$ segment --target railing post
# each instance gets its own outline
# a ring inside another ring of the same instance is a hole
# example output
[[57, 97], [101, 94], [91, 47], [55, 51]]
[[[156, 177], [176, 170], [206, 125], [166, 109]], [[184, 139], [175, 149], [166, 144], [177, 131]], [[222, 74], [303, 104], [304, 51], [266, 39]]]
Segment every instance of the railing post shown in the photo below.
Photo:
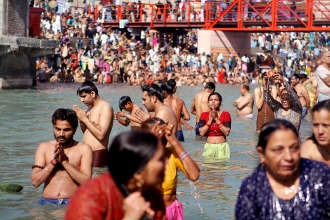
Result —
[[122, 17], [121, 6], [121, 5], [117, 5], [118, 15], [118, 21], [119, 23]]
[[188, 15], [188, 22], [190, 22], [190, 0], [187, 1], [188, 7], [188, 12], [187, 17]]
[[272, 1], [272, 29], [274, 32], [276, 28], [277, 30], [277, 18], [278, 6], [278, 2], [276, 1]]
[[94, 11], [94, 21], [95, 23], [98, 19], [98, 7], [96, 4]]
[[152, 4], [151, 7], [151, 13], [150, 24], [150, 28], [153, 28], [154, 14], [154, 4]]
[[166, 17], [167, 5], [168, 4], [164, 4], [164, 10], [163, 15], [164, 19], [163, 17], [163, 22], [166, 22], [167, 21]]
[[140, 22], [141, 23], [143, 19], [142, 18], [142, 4], [140, 4], [139, 7], [139, 11], [140, 17], [139, 15], [140, 20], [139, 18]]

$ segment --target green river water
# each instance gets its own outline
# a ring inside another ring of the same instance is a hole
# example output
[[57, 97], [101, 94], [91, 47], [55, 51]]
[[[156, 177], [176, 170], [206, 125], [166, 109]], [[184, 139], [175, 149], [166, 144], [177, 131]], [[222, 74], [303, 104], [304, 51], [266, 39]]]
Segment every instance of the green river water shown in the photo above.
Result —
[[[66, 207], [53, 205], [38, 206], [37, 202], [42, 196], [42, 187], [34, 188], [31, 183], [30, 176], [35, 150], [40, 142], [53, 139], [53, 133], [51, 119], [53, 112], [58, 108], [72, 108], [72, 104], [77, 104], [82, 108], [87, 109], [75, 93], [80, 84], [54, 84], [48, 83], [31, 90], [0, 90], [0, 183], [16, 183], [25, 186], [21, 193], [10, 193], [0, 192], [0, 219], [63, 219]], [[193, 220], [208, 219], [234, 219], [234, 209], [239, 188], [243, 179], [253, 171], [257, 165], [259, 160], [255, 147], [258, 138], [255, 129], [256, 118], [244, 120], [237, 117], [232, 103], [240, 96], [239, 86], [217, 84], [216, 91], [223, 96], [222, 110], [229, 111], [232, 118], [232, 128], [228, 140], [231, 151], [231, 157], [228, 161], [205, 163], [202, 156], [204, 140], [195, 140], [194, 131], [183, 130], [186, 142], [182, 144], [195, 161], [199, 164], [201, 171], [199, 180], [193, 183], [184, 178], [183, 174], [179, 173], [178, 190], [178, 197], [182, 202], [184, 207], [185, 219]], [[118, 104], [119, 98], [124, 95], [130, 96], [132, 101], [142, 106], [141, 91], [139, 87], [132, 87], [121, 84], [112, 84], [108, 85], [97, 85], [101, 97], [112, 104], [115, 111], [119, 111]], [[183, 99], [189, 110], [195, 93], [203, 90], [201, 85], [194, 87], [179, 87], [176, 94]], [[311, 132], [310, 115], [302, 123], [300, 132], [303, 141]], [[111, 135], [111, 139], [117, 134], [131, 128], [120, 125], [116, 120]], [[82, 131], [78, 128], [74, 139], [82, 141]], [[193, 114], [188, 124], [195, 125], [195, 118]], [[252, 93], [256, 85], [251, 88]], [[253, 112], [256, 116], [256, 108]]]

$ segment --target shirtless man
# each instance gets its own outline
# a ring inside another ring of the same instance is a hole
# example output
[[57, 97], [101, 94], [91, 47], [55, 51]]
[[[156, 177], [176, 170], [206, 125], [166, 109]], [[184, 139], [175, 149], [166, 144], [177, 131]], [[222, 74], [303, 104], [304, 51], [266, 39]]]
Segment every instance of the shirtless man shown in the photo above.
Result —
[[[146, 85], [142, 86], [142, 104], [146, 107], [147, 111], [152, 112], [153, 112], [152, 117], [157, 117], [161, 119], [166, 123], [173, 126], [172, 132], [176, 135], [177, 133], [178, 122], [175, 114], [173, 110], [168, 106], [164, 104], [164, 97], [163, 93], [161, 89], [158, 85], [154, 84], [150, 85]], [[147, 120], [150, 116], [149, 113], [141, 111], [142, 110], [136, 109], [138, 110], [135, 110], [137, 116], [142, 122]]]
[[330, 100], [326, 100], [316, 104], [312, 110], [312, 129], [313, 133], [311, 137], [302, 145], [300, 150], [301, 154], [301, 157], [322, 162], [323, 162], [330, 166]]
[[70, 198], [79, 186], [91, 178], [93, 157], [91, 148], [89, 145], [75, 141], [73, 137], [78, 126], [78, 119], [73, 110], [67, 109], [57, 109], [52, 116], [53, 129], [55, 140], [44, 142], [39, 145], [35, 154], [34, 164], [32, 168], [31, 178], [33, 186], [38, 187], [44, 182], [43, 197], [38, 203], [42, 205], [47, 203], [60, 204], [68, 204]]
[[[274, 113], [270, 107], [264, 99], [263, 91], [268, 89], [267, 88], [267, 83], [268, 79], [267, 74], [266, 72], [262, 74], [262, 86], [257, 88], [254, 90], [255, 104], [258, 110], [257, 118], [256, 123], [256, 132], [260, 132], [261, 127], [267, 122], [273, 120], [274, 120]], [[271, 95], [276, 98], [277, 96], [277, 91], [275, 87], [271, 87]]]
[[329, 78], [330, 70], [330, 52], [325, 52], [322, 57], [321, 60], [322, 61], [322, 65], [318, 66], [316, 70], [317, 83], [318, 87], [318, 102], [319, 102], [330, 99], [330, 76]]
[[[135, 109], [136, 110], [139, 109], [142, 111], [142, 109], [137, 105], [132, 102], [129, 96], [122, 96], [119, 101], [119, 105], [120, 111], [118, 111], [115, 115], [115, 120], [116, 120], [121, 124], [125, 126], [128, 126], [130, 123], [131, 125], [131, 130], [136, 130], [141, 129], [141, 121], [137, 118]], [[124, 112], [121, 111], [124, 110], [130, 113], [131, 114], [128, 114]], [[123, 116], [126, 119], [122, 119]]]
[[208, 97], [215, 89], [215, 84], [212, 82], [207, 82], [205, 86], [204, 87], [204, 91], [196, 94], [194, 97], [191, 108], [191, 113], [195, 115], [196, 115], [196, 125], [195, 132], [196, 136], [200, 136], [199, 130], [200, 126], [199, 121], [201, 113], [204, 112], [210, 111], [210, 109], [208, 105]]
[[126, 56], [127, 64], [132, 64], [133, 56], [131, 50], [129, 50]]
[[237, 115], [241, 117], [248, 118], [253, 118], [253, 108], [254, 100], [252, 94], [248, 91], [250, 90], [249, 85], [245, 84], [242, 84], [240, 88], [240, 92], [242, 96], [239, 97], [233, 104], [233, 106], [237, 108]]
[[293, 88], [294, 88], [296, 92], [299, 97], [299, 99], [303, 109], [302, 110], [302, 118], [300, 119], [303, 119], [306, 115], [310, 107], [310, 100], [307, 89], [301, 84], [300, 84], [299, 80], [299, 76], [298, 74], [294, 74], [291, 78], [291, 84]]
[[107, 167], [107, 145], [108, 147], [110, 133], [113, 125], [114, 114], [112, 106], [98, 95], [98, 90], [96, 86], [90, 81], [86, 81], [80, 85], [77, 91], [77, 95], [79, 95], [82, 102], [89, 107], [87, 111], [81, 109], [76, 105], [73, 106], [74, 111], [76, 112], [77, 116], [80, 121], [81, 129], [84, 134], [83, 139], [83, 143], [90, 145], [93, 151], [93, 167]]
[[[175, 87], [176, 85], [174, 80], [170, 80], [161, 84], [161, 88], [163, 92], [165, 98], [164, 100], [164, 104], [172, 108], [176, 116], [177, 121], [180, 122], [182, 117], [185, 121], [190, 121], [190, 116], [188, 111], [183, 100], [176, 96], [174, 96], [175, 91]], [[184, 142], [184, 138], [182, 130], [181, 123], [177, 123], [177, 139], [182, 142]]]
[[118, 64], [120, 73], [120, 77], [119, 82], [123, 82], [124, 68], [124, 62], [122, 58], [123, 57], [118, 57], [119, 61]]

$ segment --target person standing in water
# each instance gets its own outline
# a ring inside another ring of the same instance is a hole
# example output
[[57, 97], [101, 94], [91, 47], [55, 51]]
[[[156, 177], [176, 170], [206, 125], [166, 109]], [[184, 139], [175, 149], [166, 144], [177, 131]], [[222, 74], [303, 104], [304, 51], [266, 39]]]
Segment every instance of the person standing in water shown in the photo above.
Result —
[[207, 136], [206, 143], [204, 147], [203, 157], [211, 157], [219, 159], [226, 159], [230, 158], [230, 149], [228, 144], [226, 141], [226, 137], [230, 134], [231, 126], [231, 117], [229, 112], [220, 110], [220, 108], [222, 101], [222, 96], [216, 92], [212, 92], [208, 97], [208, 104], [211, 110], [206, 112], [203, 112], [200, 117], [200, 127], [199, 129], [201, 136]]
[[170, 81], [164, 82], [160, 85], [164, 95], [164, 102], [167, 106], [171, 107], [175, 114], [178, 122], [177, 133], [177, 139], [182, 142], [184, 142], [184, 138], [180, 121], [181, 121], [181, 117], [185, 120], [190, 120], [190, 116], [188, 111], [185, 107], [184, 101], [178, 97], [174, 96], [175, 90], [175, 81], [173, 84], [173, 80], [168, 80]]
[[241, 95], [233, 104], [233, 106], [237, 108], [237, 115], [241, 117], [248, 118], [253, 118], [253, 105], [254, 101], [253, 97], [249, 91], [250, 89], [249, 85], [245, 84], [243, 84], [242, 86], [241, 84], [240, 91]]
[[194, 97], [191, 108], [191, 113], [195, 115], [196, 115], [196, 125], [195, 132], [196, 136], [201, 136], [200, 133], [199, 128], [201, 127], [199, 122], [200, 120], [201, 113], [204, 112], [210, 111], [210, 109], [208, 103], [208, 97], [211, 93], [215, 91], [215, 84], [212, 82], [207, 82], [204, 88], [204, 91], [196, 94]]
[[[267, 88], [267, 80], [269, 80], [266, 72], [262, 74], [262, 86], [255, 89], [254, 91], [255, 103], [258, 110], [257, 118], [256, 123], [256, 131], [259, 132], [261, 128], [265, 123], [274, 119], [274, 112], [264, 99], [263, 95], [263, 91], [268, 89]], [[276, 90], [277, 89], [273, 88], [271, 90], [271, 95], [274, 97], [278, 96], [277, 95]]]
[[35, 154], [34, 164], [32, 167], [31, 179], [33, 186], [38, 187], [44, 182], [43, 194], [42, 192], [43, 198], [37, 202], [41, 205], [49, 203], [61, 205], [62, 204], [68, 204], [69, 199], [80, 185], [86, 182], [91, 178], [93, 157], [91, 148], [89, 145], [75, 141], [73, 137], [78, 126], [78, 119], [74, 111], [70, 109], [57, 109], [54, 113], [52, 117], [53, 130], [55, 139], [50, 141], [41, 143], [38, 148]]
[[89, 107], [87, 111], [81, 109], [76, 105], [73, 106], [74, 111], [75, 111], [80, 122], [82, 132], [84, 133], [83, 139], [83, 143], [88, 144], [92, 147], [93, 153], [93, 167], [107, 167], [107, 148], [109, 141], [109, 137], [112, 129], [114, 116], [113, 108], [109, 103], [104, 100], [100, 98], [97, 87], [90, 81], [86, 81], [80, 85], [77, 91], [77, 95], [79, 95], [82, 102]]
[[[120, 111], [118, 111], [115, 115], [115, 119], [121, 124], [125, 126], [129, 126], [127, 125], [131, 124], [131, 130], [141, 129], [141, 122], [136, 116], [136, 112], [134, 111], [138, 109], [142, 111], [142, 109], [137, 105], [132, 102], [130, 97], [128, 96], [122, 96], [119, 101], [119, 107]], [[124, 110], [130, 113], [128, 114], [121, 111], [123, 110]], [[124, 117], [125, 119], [122, 118]]]

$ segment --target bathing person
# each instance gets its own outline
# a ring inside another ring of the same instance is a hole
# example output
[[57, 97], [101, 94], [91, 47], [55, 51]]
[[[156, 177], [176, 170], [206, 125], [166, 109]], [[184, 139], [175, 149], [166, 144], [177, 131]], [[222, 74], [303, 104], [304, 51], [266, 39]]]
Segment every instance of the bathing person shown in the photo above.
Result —
[[[265, 123], [274, 119], [274, 113], [270, 106], [265, 102], [263, 92], [265, 90], [267, 90], [267, 82], [268, 78], [267, 73], [263, 73], [261, 77], [262, 77], [262, 86], [255, 89], [254, 91], [255, 103], [258, 110], [257, 118], [256, 123], [256, 131], [259, 132], [261, 128]], [[271, 95], [274, 97], [278, 96], [277, 95], [276, 90], [275, 88], [271, 90]]]
[[261, 163], [253, 173], [243, 181], [237, 200], [235, 214], [237, 220], [258, 219], [306, 219], [307, 215], [309, 219], [330, 219], [329, 209], [330, 201], [330, 169], [326, 164], [316, 161], [305, 159], [300, 157], [299, 135], [294, 125], [288, 121], [284, 120], [273, 120], [265, 124], [261, 130], [257, 146], [257, 150], [260, 157]]
[[200, 122], [200, 126], [199, 130], [201, 136], [205, 136], [207, 137], [203, 155], [205, 157], [213, 157], [219, 159], [226, 159], [230, 158], [230, 149], [228, 144], [226, 141], [226, 137], [230, 134], [231, 126], [231, 117], [229, 113], [225, 111], [219, 110], [222, 102], [222, 96], [216, 92], [212, 92], [208, 97], [208, 103], [210, 110], [201, 114], [199, 122]]
[[[141, 122], [136, 116], [136, 111], [134, 110], [140, 109], [142, 112], [142, 110], [139, 106], [132, 102], [130, 97], [128, 96], [122, 96], [119, 100], [119, 107], [120, 111], [118, 111], [115, 115], [115, 119], [121, 124], [125, 126], [129, 126], [127, 125], [131, 124], [131, 130], [141, 129]], [[121, 110], [124, 110], [128, 112], [129, 114], [126, 113]]]
[[83, 139], [83, 143], [89, 144], [92, 148], [93, 152], [93, 167], [105, 167], [107, 164], [107, 148], [109, 140], [110, 133], [112, 129], [114, 116], [113, 109], [109, 103], [104, 100], [100, 98], [97, 87], [90, 81], [86, 81], [80, 85], [77, 91], [77, 95], [79, 95], [82, 102], [89, 107], [87, 111], [81, 109], [76, 105], [73, 106], [74, 111], [75, 111], [80, 122], [82, 132], [84, 133]]
[[[180, 169], [189, 180], [196, 181], [199, 177], [200, 171], [198, 165], [196, 164], [185, 150], [176, 137], [170, 130], [174, 127], [170, 125], [165, 125], [165, 123], [162, 119], [156, 118], [150, 118], [141, 124], [143, 130], [150, 131], [155, 134], [159, 138], [162, 145], [165, 150], [166, 163], [165, 168], [165, 176], [164, 181], [162, 184], [162, 192], [164, 201], [166, 208], [166, 220], [183, 220], [184, 218], [182, 205], [180, 201], [176, 198], [177, 180], [178, 182], [177, 170]], [[165, 147], [168, 145], [170, 147]]]
[[177, 138], [178, 140], [183, 142], [184, 138], [180, 121], [181, 121], [181, 118], [188, 121], [190, 120], [190, 115], [187, 109], [188, 108], [184, 108], [185, 104], [183, 100], [178, 97], [174, 95], [176, 89], [176, 85], [174, 80], [171, 80], [164, 82], [161, 84], [161, 88], [163, 92], [164, 96], [164, 104], [170, 107], [171, 107], [175, 114], [178, 122], [177, 133]]
[[[173, 129], [172, 130], [173, 134], [177, 135], [177, 126], [178, 122], [175, 114], [173, 110], [168, 106], [164, 104], [164, 95], [161, 89], [158, 85], [154, 84], [150, 85], [146, 85], [142, 86], [142, 103], [146, 108], [149, 112], [153, 112], [152, 117], [157, 117], [161, 119], [166, 123], [173, 125]], [[136, 113], [137, 117], [143, 122], [147, 120], [150, 116], [149, 113], [144, 112], [138, 109], [137, 108]]]
[[197, 136], [201, 136], [199, 132], [199, 128], [201, 127], [199, 123], [201, 114], [203, 112], [211, 111], [210, 110], [208, 103], [208, 98], [211, 93], [214, 92], [215, 88], [215, 84], [212, 82], [207, 82], [204, 87], [204, 91], [196, 94], [194, 97], [191, 108], [191, 113], [195, 115], [196, 115], [196, 122], [195, 135]]
[[330, 166], [330, 160], [329, 162], [330, 154], [330, 114], [330, 100], [326, 100], [321, 102], [320, 102], [313, 107], [312, 112], [312, 128], [313, 134], [306, 142], [302, 144], [301, 149], [301, 157], [322, 162]]
[[165, 164], [164, 153], [164, 149], [157, 137], [150, 133], [137, 130], [120, 134], [116, 136], [110, 146], [107, 156], [108, 167], [109, 171], [89, 181], [78, 189], [71, 199], [64, 220], [89, 219], [122, 220], [128, 220], [151, 219], [160, 220], [164, 219], [165, 213], [165, 208], [161, 193], [158, 187], [164, 180], [164, 170]]
[[273, 76], [274, 79], [278, 80], [283, 84], [286, 91], [281, 94], [281, 102], [280, 102], [276, 100], [270, 95], [270, 91], [268, 90], [264, 90], [264, 99], [271, 108], [273, 110], [275, 118], [278, 119], [283, 119], [289, 121], [296, 127], [297, 131], [299, 131], [300, 127], [302, 112], [302, 106], [299, 100], [298, 96], [290, 85], [286, 82], [284, 80], [283, 76], [277, 73], [276, 72]]
[[310, 107], [310, 100], [307, 89], [306, 90], [305, 86], [300, 83], [300, 78], [298, 74], [294, 74], [291, 78], [291, 84], [292, 86], [295, 90], [299, 98], [302, 108], [302, 114], [301, 118], [304, 119], [304, 118], [308, 112]]
[[78, 124], [78, 120], [74, 111], [69, 109], [57, 109], [54, 113], [52, 117], [53, 130], [55, 139], [47, 142], [43, 142], [39, 145], [35, 154], [34, 164], [32, 168], [31, 178], [33, 186], [38, 187], [44, 182], [43, 197], [38, 203], [43, 204], [49, 203], [56, 204], [68, 204], [69, 199], [78, 187], [83, 183], [87, 181], [91, 178], [93, 157], [91, 148], [89, 145], [75, 141], [73, 137], [76, 131]]
[[249, 91], [250, 89], [249, 85], [245, 84], [242, 84], [240, 88], [240, 91], [241, 95], [233, 104], [233, 106], [237, 108], [237, 115], [241, 117], [248, 118], [253, 118], [253, 108], [254, 100], [252, 95]]

